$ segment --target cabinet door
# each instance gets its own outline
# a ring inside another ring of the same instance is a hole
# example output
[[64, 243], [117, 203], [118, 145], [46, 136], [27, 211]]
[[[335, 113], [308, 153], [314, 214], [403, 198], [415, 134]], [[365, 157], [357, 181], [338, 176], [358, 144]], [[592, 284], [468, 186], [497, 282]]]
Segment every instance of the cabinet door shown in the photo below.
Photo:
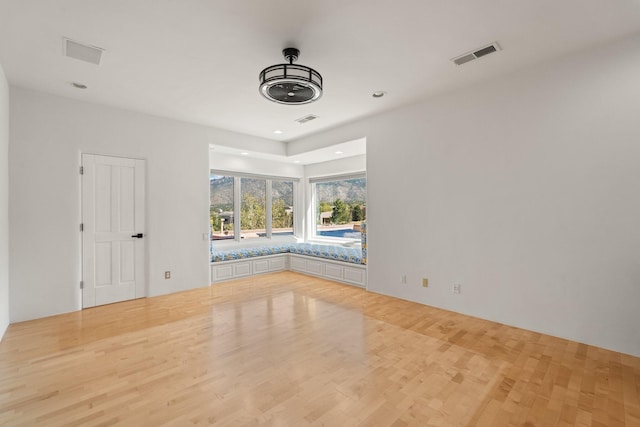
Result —
[[325, 268], [325, 274], [327, 278], [337, 279], [338, 280], [342, 280], [343, 276], [343, 267], [337, 265], [331, 264], [327, 264]]
[[307, 260], [307, 271], [313, 274], [319, 275], [323, 275], [323, 269], [324, 263], [322, 262]]
[[295, 271], [303, 271], [303, 272], [307, 271], [306, 262], [306, 260], [298, 257], [292, 256], [290, 261], [291, 265], [291, 269]]
[[366, 286], [366, 269], [347, 267], [343, 267], [343, 280], [364, 287]]
[[233, 278], [233, 269], [231, 265], [212, 265], [212, 278], [214, 282], [231, 279]]
[[265, 273], [269, 271], [269, 260], [264, 259], [262, 260], [257, 260], [253, 261], [254, 274]]
[[251, 264], [250, 260], [245, 262], [237, 263], [233, 264], [234, 272], [234, 277], [240, 277], [247, 276], [252, 274], [251, 269]]
[[284, 270], [285, 268], [285, 256], [269, 259], [269, 270], [272, 271], [277, 271]]

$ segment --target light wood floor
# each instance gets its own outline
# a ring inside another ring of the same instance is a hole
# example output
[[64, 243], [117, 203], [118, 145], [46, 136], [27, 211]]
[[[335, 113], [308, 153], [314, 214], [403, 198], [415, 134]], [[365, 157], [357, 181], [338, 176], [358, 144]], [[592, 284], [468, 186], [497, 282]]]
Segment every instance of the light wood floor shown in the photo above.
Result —
[[609, 351], [371, 293], [355, 288], [285, 271], [167, 296], [137, 300], [11, 325], [0, 345], [0, 425], [85, 426], [187, 426], [191, 425], [356, 426], [640, 426], [640, 359]]

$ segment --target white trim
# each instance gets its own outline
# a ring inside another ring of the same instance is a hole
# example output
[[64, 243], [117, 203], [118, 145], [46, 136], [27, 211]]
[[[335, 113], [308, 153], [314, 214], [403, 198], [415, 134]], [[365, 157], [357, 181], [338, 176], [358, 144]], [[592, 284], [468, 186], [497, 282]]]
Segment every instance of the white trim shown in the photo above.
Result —
[[265, 219], [265, 226], [266, 238], [270, 240], [272, 239], [273, 217], [272, 213], [273, 207], [273, 198], [272, 179], [266, 179], [265, 182]]
[[234, 204], [233, 208], [234, 214], [234, 241], [241, 241], [241, 227], [240, 223], [241, 221], [240, 217], [241, 203], [241, 177], [236, 175], [234, 177]]
[[264, 179], [282, 181], [292, 181], [296, 182], [300, 180], [300, 178], [283, 176], [274, 176], [268, 175], [252, 174], [241, 172], [230, 171], [217, 169], [210, 169], [210, 175], [225, 176], [231, 176], [244, 178], [257, 179]]
[[333, 175], [318, 177], [309, 177], [309, 183], [313, 184], [316, 183], [323, 183], [330, 182], [347, 180], [356, 179], [366, 179], [366, 171], [361, 171], [363, 172], [351, 173], [347, 174]]

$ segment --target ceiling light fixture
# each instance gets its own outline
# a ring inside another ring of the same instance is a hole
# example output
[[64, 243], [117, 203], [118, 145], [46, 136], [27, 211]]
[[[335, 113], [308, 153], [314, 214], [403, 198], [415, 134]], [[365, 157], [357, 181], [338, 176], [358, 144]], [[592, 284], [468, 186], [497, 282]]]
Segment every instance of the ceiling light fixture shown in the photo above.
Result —
[[273, 133], [276, 134], [281, 134], [284, 132], [281, 130], [274, 130]]
[[246, 152], [241, 152], [240, 154], [244, 156], [248, 155], [250, 153]]
[[339, 155], [344, 154], [343, 151], [335, 151], [335, 154]]
[[302, 65], [292, 64], [297, 60], [300, 53], [298, 49], [294, 48], [285, 48], [282, 52], [285, 58], [289, 63], [270, 66], [261, 71], [259, 75], [260, 84], [259, 89], [261, 94], [267, 99], [277, 103], [291, 105], [300, 105], [316, 101], [321, 97], [323, 89], [323, 82], [321, 74], [309, 67]]
[[76, 88], [79, 89], [87, 89], [88, 86], [87, 85], [75, 82], [72, 82], [71, 85]]
[[386, 95], [386, 92], [384, 91], [377, 91], [372, 94], [372, 97], [376, 98], [380, 98]]

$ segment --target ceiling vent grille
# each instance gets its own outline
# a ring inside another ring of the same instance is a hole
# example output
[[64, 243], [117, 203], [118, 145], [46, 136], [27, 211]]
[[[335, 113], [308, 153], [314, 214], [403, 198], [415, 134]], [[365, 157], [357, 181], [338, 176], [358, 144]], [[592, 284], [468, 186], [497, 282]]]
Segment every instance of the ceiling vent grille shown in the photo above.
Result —
[[496, 42], [488, 45], [480, 48], [471, 52], [469, 52], [454, 58], [451, 60], [457, 65], [461, 65], [479, 58], [501, 50], [500, 45]]
[[101, 60], [104, 49], [98, 47], [82, 44], [67, 38], [63, 38], [64, 42], [64, 55], [68, 57], [83, 61], [97, 65], [100, 65]]
[[311, 114], [304, 116], [295, 120], [297, 122], [301, 124], [303, 124], [316, 119], [318, 118], [318, 116]]

